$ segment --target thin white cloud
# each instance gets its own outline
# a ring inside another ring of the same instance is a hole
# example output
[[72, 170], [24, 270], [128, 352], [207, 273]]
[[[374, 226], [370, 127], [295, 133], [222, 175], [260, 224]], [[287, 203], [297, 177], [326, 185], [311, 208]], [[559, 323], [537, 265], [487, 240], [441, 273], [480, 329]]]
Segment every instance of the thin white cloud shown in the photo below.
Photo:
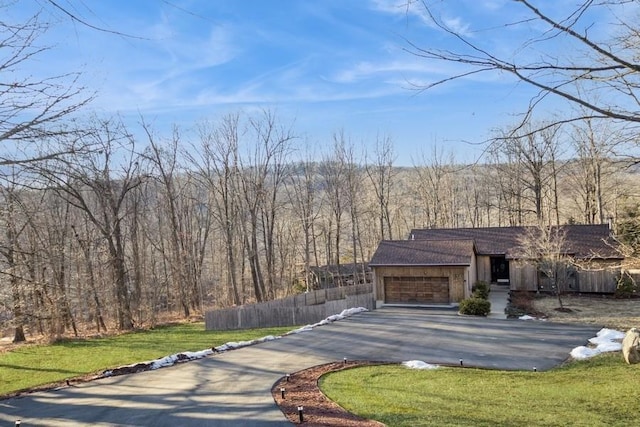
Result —
[[453, 32], [465, 37], [469, 37], [473, 35], [470, 30], [470, 25], [466, 22], [460, 17], [455, 17], [451, 18], [443, 18], [443, 24], [449, 29]]
[[374, 10], [395, 15], [399, 15], [416, 14], [416, 7], [418, 6], [419, 2], [415, 0], [370, 0]]
[[[395, 78], [427, 74], [441, 76], [451, 72], [450, 65], [442, 63], [437, 64], [426, 60], [414, 59], [396, 59], [385, 62], [381, 62], [377, 63], [364, 61], [359, 63], [352, 67], [336, 73], [329, 80], [339, 83], [351, 83], [374, 78], [379, 79], [381, 75], [389, 75], [397, 77]], [[405, 58], [408, 55], [404, 53]]]

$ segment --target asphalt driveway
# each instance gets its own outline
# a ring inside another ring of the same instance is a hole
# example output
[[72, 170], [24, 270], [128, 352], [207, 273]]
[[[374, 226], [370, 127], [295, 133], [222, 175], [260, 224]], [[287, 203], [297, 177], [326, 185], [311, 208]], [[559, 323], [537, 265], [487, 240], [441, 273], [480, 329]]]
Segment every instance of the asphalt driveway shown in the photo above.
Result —
[[346, 358], [385, 361], [421, 360], [429, 363], [458, 365], [461, 358], [464, 366], [514, 370], [549, 369], [566, 360], [572, 348], [582, 345], [600, 329], [592, 326], [457, 316], [452, 312], [396, 308], [387, 308], [365, 313], [303, 333], [160, 370], [103, 379], [53, 391], [36, 393], [23, 397], [0, 401], [0, 425], [13, 426], [16, 419], [22, 419], [22, 426], [62, 426], [81, 425], [104, 426], [243, 426], [290, 426], [273, 401], [270, 392], [272, 386], [282, 375], [318, 364]]

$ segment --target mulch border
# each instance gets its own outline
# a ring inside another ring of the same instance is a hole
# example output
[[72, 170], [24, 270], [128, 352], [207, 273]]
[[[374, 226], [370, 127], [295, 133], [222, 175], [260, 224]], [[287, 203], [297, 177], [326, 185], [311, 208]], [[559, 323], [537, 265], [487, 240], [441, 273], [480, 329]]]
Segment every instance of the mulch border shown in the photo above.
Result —
[[[355, 426], [372, 427], [385, 426], [381, 423], [373, 420], [367, 420], [352, 414], [324, 395], [317, 385], [319, 380], [324, 374], [365, 366], [394, 365], [398, 363], [374, 361], [348, 361], [344, 360], [313, 366], [284, 376], [275, 383], [271, 390], [274, 400], [288, 420], [294, 424], [300, 424], [298, 407], [303, 406], [303, 424], [307, 426]], [[281, 388], [285, 389], [285, 399], [282, 398]]]

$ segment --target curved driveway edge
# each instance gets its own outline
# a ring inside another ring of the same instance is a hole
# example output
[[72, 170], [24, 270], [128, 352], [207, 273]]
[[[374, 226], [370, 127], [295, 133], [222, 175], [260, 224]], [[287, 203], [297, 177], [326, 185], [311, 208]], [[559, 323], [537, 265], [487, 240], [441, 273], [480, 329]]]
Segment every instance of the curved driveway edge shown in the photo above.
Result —
[[513, 370], [550, 369], [566, 360], [572, 348], [585, 344], [601, 328], [593, 326], [456, 316], [454, 312], [397, 308], [386, 308], [364, 313], [303, 333], [160, 370], [103, 379], [53, 391], [38, 393], [0, 401], [0, 425], [13, 425], [16, 419], [21, 419], [24, 426], [44, 425], [51, 426], [91, 425], [96, 426], [285, 426], [290, 425], [273, 401], [270, 391], [273, 384], [286, 373], [295, 372], [314, 365], [342, 359], [400, 362], [410, 360], [422, 360], [429, 363], [455, 365], [462, 359], [464, 366]]

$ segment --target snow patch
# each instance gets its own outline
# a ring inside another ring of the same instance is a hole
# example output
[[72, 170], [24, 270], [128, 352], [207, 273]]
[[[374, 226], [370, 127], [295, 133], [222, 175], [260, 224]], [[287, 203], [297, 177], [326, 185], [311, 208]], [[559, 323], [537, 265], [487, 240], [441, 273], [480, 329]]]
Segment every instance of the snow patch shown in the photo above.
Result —
[[292, 330], [284, 335], [295, 334], [310, 331], [319, 326], [323, 326], [330, 323], [337, 321], [342, 320], [353, 315], [363, 312], [368, 311], [368, 309], [361, 307], [357, 307], [344, 310], [339, 314], [332, 315], [314, 324], [306, 325], [298, 329]]
[[402, 362], [402, 365], [410, 369], [428, 370], [437, 369], [440, 367], [437, 365], [430, 364], [423, 361], [417, 360], [410, 360], [412, 361], [408, 361]]
[[612, 341], [623, 340], [625, 335], [624, 333], [619, 331], [605, 328], [603, 328], [597, 333], [596, 337], [589, 339], [589, 342], [595, 345], [599, 345], [598, 344]]
[[588, 340], [592, 347], [580, 346], [573, 349], [570, 354], [574, 359], [581, 360], [587, 359], [606, 352], [613, 352], [622, 350], [622, 346], [621, 342], [625, 334], [619, 331], [603, 328], [596, 335], [596, 337], [591, 338]]
[[[150, 361], [133, 364], [119, 367], [112, 370], [105, 370], [101, 376], [106, 377], [157, 369], [172, 366], [177, 363], [200, 359], [216, 353], [228, 351], [282, 338], [279, 336], [269, 335], [264, 337], [250, 341], [228, 342], [212, 349], [207, 349], [195, 352], [183, 352], [170, 355]], [[357, 307], [343, 310], [340, 314], [332, 315], [321, 321], [312, 325], [307, 325], [301, 328], [289, 332], [283, 335], [295, 334], [309, 331], [316, 327], [328, 324], [368, 310], [363, 307]]]
[[520, 320], [537, 320], [536, 318], [529, 315], [524, 315], [517, 318]]
[[580, 346], [573, 349], [570, 353], [571, 357], [577, 360], [582, 360], [590, 358], [595, 356], [601, 353], [597, 349], [584, 346]]

